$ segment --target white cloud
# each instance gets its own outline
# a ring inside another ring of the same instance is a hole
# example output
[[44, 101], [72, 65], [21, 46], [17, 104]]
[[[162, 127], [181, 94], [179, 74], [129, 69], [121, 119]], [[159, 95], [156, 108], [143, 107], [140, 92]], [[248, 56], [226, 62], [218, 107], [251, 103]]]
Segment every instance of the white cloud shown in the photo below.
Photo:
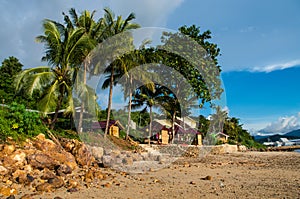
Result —
[[278, 63], [265, 66], [259, 67], [255, 67], [250, 71], [257, 72], [271, 72], [277, 70], [281, 70], [289, 68], [296, 67], [300, 65], [300, 59], [296, 59], [298, 60], [294, 60], [282, 63]]
[[110, 4], [112, 8], [117, 13], [123, 14], [125, 18], [129, 13], [129, 12], [133, 12], [136, 14], [137, 22], [138, 22], [144, 27], [151, 27], [156, 26], [165, 27], [169, 14], [171, 14], [176, 8], [182, 4], [184, 0], [148, 0], [144, 1], [138, 0], [129, 0], [125, 1], [113, 0]]
[[47, 1], [33, 0], [29, 1], [17, 0], [12, 1], [8, 0], [2, 0], [0, 6], [0, 14], [1, 22], [0, 39], [1, 47], [0, 62], [9, 57], [10, 56], [15, 56], [27, 67], [34, 67], [42, 64], [40, 60], [44, 52], [44, 45], [35, 42], [35, 37], [42, 34], [42, 20], [47, 18], [62, 22], [63, 20], [62, 12], [68, 12], [69, 9], [73, 7], [79, 12], [83, 11], [85, 9], [97, 11], [96, 18], [101, 17], [103, 13], [103, 8], [109, 6], [116, 15], [121, 15], [126, 18], [130, 12], [135, 12], [136, 16], [135, 22], [140, 23], [143, 27], [150, 26], [160, 26], [164, 27], [168, 19], [168, 17], [184, 0], [148, 0], [144, 1], [136, 0], [129, 0], [125, 1], [113, 0], [109, 1], [103, 0], [91, 0], [79, 1], [71, 0], [65, 1], [57, 0]]
[[228, 106], [226, 106], [222, 108], [223, 109], [221, 110], [225, 112], [229, 115], [230, 110]]
[[281, 134], [289, 132], [293, 130], [300, 129], [300, 111], [297, 115], [293, 115], [288, 117], [281, 117], [276, 121], [269, 124], [264, 128], [259, 131], [260, 133], [265, 134], [274, 134], [279, 133]]

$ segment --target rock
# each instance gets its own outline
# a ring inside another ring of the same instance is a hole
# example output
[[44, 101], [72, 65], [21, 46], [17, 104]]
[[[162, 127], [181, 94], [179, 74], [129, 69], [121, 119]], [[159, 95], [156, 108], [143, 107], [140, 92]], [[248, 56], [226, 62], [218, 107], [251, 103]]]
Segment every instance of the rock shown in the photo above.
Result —
[[18, 149], [18, 150], [15, 151], [11, 156], [12, 159], [17, 162], [18, 165], [24, 165], [26, 162], [26, 154], [22, 151]]
[[33, 170], [32, 166], [28, 164], [24, 166], [23, 169], [25, 171], [28, 173], [31, 173]]
[[41, 153], [37, 153], [39, 154], [33, 154], [28, 156], [27, 159], [28, 162], [33, 168], [42, 169], [46, 168], [53, 169], [60, 164], [59, 163], [59, 162], [54, 159], [54, 158], [47, 154]]
[[11, 168], [13, 166], [15, 166], [13, 165], [17, 162], [10, 157], [12, 156], [5, 156], [3, 159], [3, 166], [8, 167], [6, 168]]
[[109, 188], [111, 187], [111, 183], [107, 183], [103, 185], [104, 187]]
[[72, 192], [70, 193], [74, 192], [77, 192], [79, 190], [76, 188], [71, 188], [66, 191], [68, 192]]
[[195, 181], [191, 181], [190, 184], [195, 185], [197, 183]]
[[247, 151], [247, 147], [244, 145], [238, 145], [238, 150], [239, 152], [243, 152]]
[[43, 183], [39, 185], [36, 187], [37, 192], [38, 191], [43, 192], [51, 192], [52, 190], [52, 185], [48, 183]]
[[201, 179], [204, 180], [212, 180], [212, 176], [209, 175], [203, 178]]
[[7, 187], [1, 187], [0, 190], [0, 195], [6, 196], [15, 195], [18, 193], [16, 189]]
[[41, 179], [46, 180], [52, 179], [57, 177], [56, 176], [55, 173], [51, 171], [47, 168], [46, 167], [43, 171], [43, 176], [42, 174]]
[[16, 170], [12, 175], [13, 179], [17, 182], [21, 184], [28, 184], [34, 180], [30, 181], [27, 177], [27, 175], [26, 171], [22, 170]]
[[108, 155], [104, 155], [102, 158], [102, 162], [104, 167], [106, 168], [111, 166], [113, 162], [113, 158], [112, 157]]
[[4, 176], [5, 175], [8, 173], [8, 169], [7, 169], [3, 166], [0, 165], [0, 175]]
[[71, 166], [70, 168], [68, 165], [63, 165], [65, 164], [61, 165], [60, 165], [56, 171], [59, 176], [65, 176], [67, 174], [71, 174], [72, 172]]
[[12, 154], [15, 150], [15, 145], [4, 145], [2, 152], [3, 153], [7, 155], [8, 155]]
[[99, 179], [104, 179], [105, 178], [105, 174], [104, 174], [100, 171], [96, 171], [92, 174], [94, 174], [94, 178]]
[[109, 155], [113, 152], [112, 151], [111, 149], [104, 149], [104, 155]]
[[72, 151], [76, 144], [75, 145], [75, 140], [71, 139], [73, 140], [65, 139], [67, 138], [62, 138], [60, 141], [61, 144], [64, 149], [68, 152], [72, 152]]
[[99, 161], [100, 160], [101, 160], [104, 154], [104, 149], [101, 147], [92, 146], [88, 146], [88, 148], [93, 156], [94, 156], [95, 159]]
[[35, 181], [34, 180], [34, 177], [29, 174], [26, 175], [28, 181], [31, 182]]
[[94, 178], [93, 171], [92, 170], [88, 170], [85, 175], [85, 181], [87, 182], [91, 182]]
[[44, 134], [38, 134], [40, 135], [36, 136], [36, 140], [33, 142], [33, 146], [37, 149], [44, 152], [54, 151], [58, 152], [61, 151], [61, 147], [54, 143], [52, 140], [46, 139]]
[[126, 165], [132, 165], [133, 163], [133, 159], [130, 157], [126, 157], [122, 160], [122, 164], [123, 163]]
[[77, 165], [75, 157], [70, 153], [65, 151], [60, 151], [62, 152], [51, 152], [51, 156], [61, 164], [58, 165], [64, 164], [68, 166], [73, 170], [77, 168]]
[[62, 198], [58, 196], [57, 196], [53, 198], [56, 199], [64, 199]]
[[112, 151], [110, 154], [112, 157], [119, 157], [117, 156], [121, 155], [121, 151], [119, 150], [115, 150], [117, 149], [113, 150]]
[[40, 133], [40, 134], [36, 136], [36, 139], [42, 141], [44, 141], [46, 139], [44, 134]]
[[93, 161], [95, 160], [92, 155], [89, 151], [85, 144], [81, 143], [80, 144], [77, 140], [76, 144], [77, 145], [73, 148], [72, 153], [74, 156], [78, 165], [83, 166], [90, 166]]
[[78, 186], [78, 182], [75, 180], [71, 179], [69, 180], [68, 181], [68, 189], [75, 188]]
[[5, 199], [15, 199], [15, 196], [14, 195], [10, 195], [10, 196]]
[[62, 177], [58, 177], [57, 175], [57, 177], [50, 179], [48, 179], [48, 183], [51, 184], [52, 187], [57, 189], [58, 188], [62, 187], [63, 185], [64, 187], [64, 181]]

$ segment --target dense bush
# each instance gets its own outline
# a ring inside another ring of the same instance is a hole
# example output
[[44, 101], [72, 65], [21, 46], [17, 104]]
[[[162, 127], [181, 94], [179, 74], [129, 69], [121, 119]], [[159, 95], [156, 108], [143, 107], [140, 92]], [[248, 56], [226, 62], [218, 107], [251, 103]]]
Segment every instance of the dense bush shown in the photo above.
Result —
[[26, 139], [37, 135], [40, 133], [44, 133], [46, 132], [46, 128], [43, 124], [39, 114], [40, 113], [26, 110], [25, 106], [13, 102], [11, 105], [5, 107], [1, 107], [0, 110], [0, 136], [2, 141], [7, 139], [5, 138], [10, 137], [17, 141], [21, 141]]

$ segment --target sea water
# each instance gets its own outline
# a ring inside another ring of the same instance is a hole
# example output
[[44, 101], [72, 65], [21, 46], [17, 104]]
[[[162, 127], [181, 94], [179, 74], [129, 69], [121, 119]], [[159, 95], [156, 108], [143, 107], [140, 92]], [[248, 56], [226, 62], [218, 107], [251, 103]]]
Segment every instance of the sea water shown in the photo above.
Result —
[[296, 149], [298, 150], [295, 150], [295, 152], [299, 152], [300, 154], [300, 149]]

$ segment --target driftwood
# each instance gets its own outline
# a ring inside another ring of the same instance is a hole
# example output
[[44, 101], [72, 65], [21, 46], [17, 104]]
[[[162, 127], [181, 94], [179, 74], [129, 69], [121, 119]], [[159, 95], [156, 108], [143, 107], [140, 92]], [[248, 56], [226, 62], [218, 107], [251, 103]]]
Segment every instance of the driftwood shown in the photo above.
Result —
[[62, 150], [63, 148], [60, 143], [59, 141], [53, 134], [49, 129], [47, 129], [47, 133], [48, 135], [51, 139], [52, 140], [56, 143], [54, 144], [57, 144]]

